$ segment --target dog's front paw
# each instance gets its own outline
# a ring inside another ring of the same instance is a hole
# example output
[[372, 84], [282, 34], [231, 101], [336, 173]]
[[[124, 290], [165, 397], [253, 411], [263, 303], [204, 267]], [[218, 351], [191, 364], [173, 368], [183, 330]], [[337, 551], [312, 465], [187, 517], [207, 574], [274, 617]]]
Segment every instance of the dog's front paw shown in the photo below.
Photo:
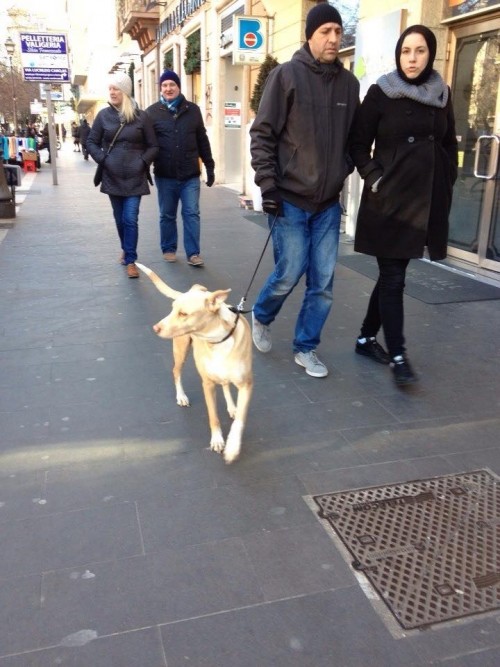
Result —
[[177, 405], [184, 407], [189, 407], [190, 403], [188, 398], [186, 394], [181, 394], [177, 393], [176, 399]]
[[213, 430], [210, 445], [210, 449], [215, 452], [220, 453], [224, 450], [225, 443], [221, 430]]
[[242, 434], [243, 430], [242, 424], [236, 421], [234, 422], [229, 433], [223, 455], [226, 464], [230, 464], [239, 458], [241, 447]]

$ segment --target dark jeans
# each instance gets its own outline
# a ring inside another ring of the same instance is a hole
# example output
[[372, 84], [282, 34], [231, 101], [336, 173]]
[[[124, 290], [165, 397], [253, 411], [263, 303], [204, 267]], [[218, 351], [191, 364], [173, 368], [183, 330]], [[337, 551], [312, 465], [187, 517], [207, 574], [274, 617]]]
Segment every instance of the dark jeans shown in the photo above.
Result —
[[361, 328], [361, 337], [375, 337], [382, 326], [386, 343], [391, 358], [405, 353], [405, 340], [403, 332], [404, 320], [403, 297], [406, 270], [410, 260], [406, 259], [377, 258], [379, 269], [379, 276], [370, 298], [367, 312]]
[[124, 253], [124, 263], [127, 265], [135, 262], [137, 258], [138, 228], [138, 219], [141, 196], [123, 196], [109, 195], [118, 234], [120, 239], [121, 247]]

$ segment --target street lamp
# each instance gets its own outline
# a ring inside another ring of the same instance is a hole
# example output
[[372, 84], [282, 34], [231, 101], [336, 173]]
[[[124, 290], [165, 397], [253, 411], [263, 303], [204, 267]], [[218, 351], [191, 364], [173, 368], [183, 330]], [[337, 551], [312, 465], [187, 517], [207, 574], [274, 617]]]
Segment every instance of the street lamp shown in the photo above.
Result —
[[14, 133], [18, 132], [17, 131], [17, 107], [15, 79], [14, 75], [13, 62], [13, 57], [15, 50], [15, 43], [10, 36], [6, 39], [5, 46], [6, 50], [9, 58], [12, 82], [13, 109], [14, 117]]

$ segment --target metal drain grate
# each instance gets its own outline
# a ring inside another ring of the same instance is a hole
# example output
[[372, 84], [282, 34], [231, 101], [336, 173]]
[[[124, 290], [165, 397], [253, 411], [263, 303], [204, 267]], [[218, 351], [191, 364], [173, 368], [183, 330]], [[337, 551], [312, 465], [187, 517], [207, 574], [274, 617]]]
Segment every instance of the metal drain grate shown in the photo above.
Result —
[[412, 629], [500, 608], [500, 480], [488, 470], [471, 472], [372, 488], [313, 496], [321, 518], [328, 522], [353, 557], [352, 567], [363, 572], [403, 628]]

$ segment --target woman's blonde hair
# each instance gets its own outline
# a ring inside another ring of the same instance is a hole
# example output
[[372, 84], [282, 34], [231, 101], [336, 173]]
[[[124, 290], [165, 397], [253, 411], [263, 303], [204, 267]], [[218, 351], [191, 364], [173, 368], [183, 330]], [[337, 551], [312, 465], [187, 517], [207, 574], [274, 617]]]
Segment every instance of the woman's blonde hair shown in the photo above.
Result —
[[129, 123], [133, 121], [135, 117], [135, 111], [136, 107], [133, 99], [123, 92], [123, 97], [121, 107], [119, 111], [126, 123]]

